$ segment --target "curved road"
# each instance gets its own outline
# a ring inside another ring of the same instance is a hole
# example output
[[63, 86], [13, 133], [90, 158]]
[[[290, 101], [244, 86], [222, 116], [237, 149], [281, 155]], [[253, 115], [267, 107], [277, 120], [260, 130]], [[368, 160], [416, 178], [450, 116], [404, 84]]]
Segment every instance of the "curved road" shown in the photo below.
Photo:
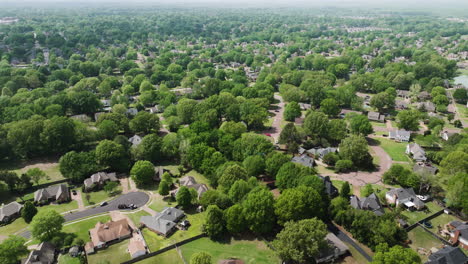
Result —
[[[88, 209], [81, 211], [68, 213], [64, 215], [65, 222], [70, 222], [78, 219], [85, 218], [90, 216], [109, 212], [115, 210], [119, 210], [118, 207], [119, 204], [135, 204], [139, 208], [145, 205], [149, 200], [149, 195], [143, 192], [129, 192], [118, 197], [108, 202], [107, 206], [99, 206]], [[19, 234], [19, 235], [28, 239], [32, 236], [29, 230], [27, 230]]]

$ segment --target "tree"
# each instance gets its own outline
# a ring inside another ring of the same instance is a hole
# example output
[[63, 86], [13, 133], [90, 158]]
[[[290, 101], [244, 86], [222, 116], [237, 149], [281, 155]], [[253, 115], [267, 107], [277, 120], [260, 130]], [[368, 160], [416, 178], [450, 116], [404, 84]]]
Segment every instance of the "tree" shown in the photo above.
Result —
[[249, 193], [252, 188], [247, 181], [240, 179], [242, 180], [237, 180], [231, 187], [228, 193], [229, 198], [235, 203], [239, 202]]
[[346, 137], [347, 133], [347, 126], [345, 121], [340, 119], [333, 119], [328, 123], [329, 128], [327, 136], [327, 138], [333, 142], [339, 142]]
[[106, 183], [104, 187], [104, 191], [110, 196], [112, 196], [116, 194], [117, 192], [117, 188], [119, 185], [118, 183], [113, 181], [110, 181]]
[[158, 189], [158, 193], [163, 196], [164, 196], [168, 195], [170, 190], [170, 186], [171, 184], [165, 180], [162, 180], [159, 185]]
[[350, 192], [351, 192], [349, 183], [346, 181], [345, 181], [342, 186], [340, 192], [340, 196], [346, 198], [348, 198], [350, 194]]
[[160, 128], [160, 121], [158, 116], [145, 111], [139, 111], [135, 117], [130, 121], [129, 125], [130, 129], [133, 133], [140, 133], [147, 134], [151, 132], [158, 132]]
[[326, 137], [328, 130], [328, 118], [324, 113], [315, 111], [310, 113], [305, 117], [305, 118], [303, 126], [305, 131], [309, 136], [314, 137]]
[[205, 252], [197, 252], [192, 255], [190, 259], [190, 264], [211, 264], [213, 263], [211, 255]]
[[373, 133], [373, 128], [370, 122], [366, 116], [360, 115], [354, 115], [350, 120], [350, 129], [352, 133], [360, 135], [366, 136], [372, 133]]
[[335, 168], [336, 172], [340, 172], [342, 173], [349, 172], [354, 166], [353, 167], [353, 162], [350, 160], [338, 160], [335, 165]]
[[419, 128], [419, 124], [420, 114], [418, 111], [414, 110], [403, 110], [398, 113], [396, 117], [397, 121], [397, 127], [400, 129], [405, 129], [409, 131], [417, 131]]
[[290, 102], [290, 103], [286, 105], [284, 112], [284, 119], [287, 121], [294, 122], [295, 120], [295, 118], [300, 117], [302, 113], [299, 105], [297, 102]]
[[214, 205], [210, 205], [207, 209], [206, 216], [206, 220], [204, 226], [203, 225], [204, 230], [209, 237], [213, 239], [219, 238], [224, 232], [225, 228], [225, 224], [224, 221], [223, 212], [218, 206]]
[[266, 165], [265, 169], [268, 174], [273, 177], [276, 177], [276, 175], [278, 171], [281, 167], [284, 164], [290, 161], [291, 159], [289, 156], [279, 152], [271, 152], [267, 157], [265, 164]]
[[81, 182], [99, 169], [99, 167], [96, 163], [96, 157], [95, 152], [79, 152], [71, 151], [62, 156], [59, 161], [59, 169], [62, 175], [66, 178], [70, 179], [74, 182]]
[[26, 201], [21, 212], [21, 215], [23, 219], [24, 219], [26, 223], [30, 223], [33, 218], [37, 213], [38, 211], [31, 201]]
[[149, 161], [137, 161], [132, 168], [130, 172], [130, 174], [132, 178], [137, 185], [142, 186], [152, 183], [155, 172], [154, 165]]
[[46, 178], [47, 176], [45, 173], [45, 172], [38, 168], [30, 168], [26, 173], [26, 175], [28, 175], [36, 185], [40, 183], [38, 182], [42, 181], [40, 180]]
[[177, 203], [183, 208], [186, 208], [192, 205], [192, 197], [190, 191], [186, 186], [181, 186], [183, 187], [180, 187], [177, 193], [176, 198]]
[[254, 156], [249, 156], [243, 161], [243, 165], [246, 169], [248, 175], [251, 176], [258, 176], [264, 172], [265, 168], [265, 160], [263, 156], [259, 155], [252, 155]]
[[285, 190], [285, 189], [297, 187], [301, 178], [305, 176], [314, 175], [315, 171], [313, 169], [291, 162], [287, 162], [280, 168], [276, 176], [276, 186], [281, 190]]
[[263, 187], [257, 187], [251, 191], [243, 201], [241, 207], [242, 205], [243, 210], [242, 212], [245, 218], [247, 224], [250, 230], [257, 233], [265, 233], [271, 231], [272, 228], [275, 221], [274, 212], [274, 199], [272, 193], [267, 189]]
[[372, 263], [375, 264], [394, 264], [398, 263], [413, 264], [421, 264], [421, 259], [416, 252], [409, 248], [404, 248], [401, 246], [397, 245], [390, 248], [385, 244], [379, 246], [375, 255], [374, 255]]
[[440, 173], [443, 175], [454, 175], [458, 173], [463, 173], [468, 171], [468, 154], [464, 152], [460, 151], [453, 151], [443, 158], [441, 162], [440, 163]]
[[112, 139], [117, 136], [118, 132], [119, 132], [119, 128], [114, 121], [110, 120], [102, 120], [104, 121], [100, 122], [98, 126], [97, 126], [100, 137], [104, 139]]
[[68, 95], [73, 113], [78, 114], [91, 114], [97, 112], [101, 106], [99, 101], [96, 95], [88, 91], [81, 91], [79, 92], [70, 92]]
[[227, 230], [232, 234], [238, 234], [246, 230], [247, 226], [244, 218], [242, 212], [243, 210], [240, 204], [234, 204], [234, 205], [225, 210], [224, 215]]
[[320, 252], [328, 246], [325, 238], [328, 232], [324, 223], [316, 218], [312, 218], [295, 222], [287, 222], [283, 230], [278, 234], [273, 242], [273, 244], [281, 258], [286, 261], [293, 261], [299, 263], [314, 263], [314, 257], [319, 256]]
[[136, 159], [141, 160], [147, 160], [156, 163], [160, 162], [163, 156], [162, 150], [163, 146], [163, 139], [157, 135], [155, 134], [151, 134], [144, 136], [141, 142], [134, 151], [135, 157]]
[[334, 117], [338, 115], [340, 112], [341, 111], [335, 99], [330, 98], [323, 100], [320, 104], [320, 110], [324, 113], [330, 117]]
[[32, 236], [42, 242], [45, 241], [49, 241], [61, 232], [63, 224], [65, 220], [62, 215], [61, 215], [54, 210], [44, 210], [38, 212], [34, 217], [30, 225], [30, 228]]
[[220, 130], [232, 136], [237, 139], [238, 138], [244, 133], [247, 132], [247, 127], [244, 123], [231, 121], [226, 121], [228, 122], [223, 122], [221, 126], [220, 125]]
[[118, 171], [123, 171], [128, 170], [129, 166], [130, 167], [128, 154], [123, 146], [115, 142], [108, 140], [102, 140], [96, 148], [96, 157], [97, 163], [103, 166], [112, 168]]
[[282, 144], [287, 144], [289, 150], [289, 147], [295, 144], [297, 144], [301, 142], [301, 136], [298, 131], [294, 123], [287, 123], [281, 132], [279, 139], [279, 143]]
[[458, 173], [452, 176], [448, 182], [447, 192], [447, 196], [448, 204], [457, 208], [461, 208], [465, 214], [468, 212], [468, 173]]
[[458, 88], [460, 89], [456, 89], [453, 93], [453, 97], [457, 103], [463, 104], [467, 104], [466, 103], [468, 99], [468, 94], [467, 90], [463, 88]]
[[218, 181], [219, 186], [220, 186], [223, 190], [228, 191], [233, 184], [238, 180], [247, 180], [247, 171], [242, 167], [236, 164], [229, 166], [225, 168], [221, 176]]
[[394, 108], [395, 104], [395, 97], [386, 92], [380, 92], [372, 97], [370, 101], [370, 105], [378, 110], [378, 112], [382, 113]]
[[374, 193], [374, 192], [373, 188], [371, 184], [366, 184], [362, 190], [361, 188], [361, 197], [367, 197], [373, 193]]
[[5, 264], [16, 264], [20, 262], [21, 257], [27, 254], [28, 254], [29, 250], [28, 250], [26, 245], [26, 241], [23, 237], [15, 236], [9, 236], [7, 239], [3, 240], [3, 241], [0, 245], [0, 263]]
[[289, 221], [296, 221], [307, 218], [310, 218], [314, 216], [319, 216], [321, 211], [322, 199], [319, 193], [314, 189], [310, 187], [302, 186], [300, 188], [286, 189], [275, 202], [275, 213], [278, 219], [278, 223], [282, 225]]
[[370, 168], [372, 165], [372, 158], [368, 151], [368, 146], [367, 142], [364, 137], [355, 135], [351, 135], [343, 140], [339, 146], [340, 152], [340, 156], [344, 159], [351, 160], [355, 166], [362, 167]]

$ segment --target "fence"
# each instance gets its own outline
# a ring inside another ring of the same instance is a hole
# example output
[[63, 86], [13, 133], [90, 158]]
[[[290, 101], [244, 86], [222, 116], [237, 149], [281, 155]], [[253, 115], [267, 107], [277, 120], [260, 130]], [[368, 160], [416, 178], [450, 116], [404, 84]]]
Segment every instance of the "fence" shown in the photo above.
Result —
[[132, 264], [145, 259], [148, 258], [156, 256], [172, 249], [174, 249], [190, 242], [197, 240], [201, 238], [206, 237], [206, 234], [201, 234], [196, 236], [195, 236], [185, 240], [178, 242], [175, 243], [169, 246], [150, 253], [145, 255], [140, 256], [125, 262], [120, 263], [122, 264]]
[[439, 240], [446, 245], [451, 245], [450, 243], [436, 234], [431, 231], [423, 225], [421, 223], [420, 225], [425, 231], [429, 233], [434, 237]]
[[441, 210], [419, 221], [414, 224], [411, 225], [406, 228], [407, 233], [419, 225], [423, 223], [428, 220], [430, 220], [444, 213], [444, 209]]

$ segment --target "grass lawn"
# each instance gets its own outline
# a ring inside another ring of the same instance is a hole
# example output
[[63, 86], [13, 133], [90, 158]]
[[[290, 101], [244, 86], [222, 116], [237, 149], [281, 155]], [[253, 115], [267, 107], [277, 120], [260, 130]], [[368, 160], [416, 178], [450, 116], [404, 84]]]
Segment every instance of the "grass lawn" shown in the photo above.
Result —
[[375, 122], [372, 121], [370, 122], [372, 126], [382, 127], [386, 127], [386, 124], [385, 123]]
[[135, 225], [136, 226], [138, 227], [139, 225], [139, 221], [141, 216], [147, 216], [151, 215], [147, 212], [143, 210], [141, 210], [139, 211], [134, 213], [126, 214], [125, 215], [129, 217]]
[[182, 254], [185, 260], [190, 260], [190, 257], [195, 253], [202, 251], [209, 253], [213, 259], [213, 263], [218, 263], [219, 261], [224, 259], [235, 258], [243, 260], [247, 264], [251, 264], [256, 263], [260, 264], [264, 263], [267, 264], [280, 263], [280, 261], [274, 252], [265, 245], [264, 242], [257, 240], [238, 240], [232, 239], [226, 242], [217, 242], [213, 241], [208, 238], [202, 238], [200, 239], [189, 243], [181, 247]]
[[[89, 192], [87, 193], [81, 192], [82, 199], [85, 206], [93, 205], [98, 204], [103, 201], [112, 198], [103, 190], [99, 190], [101, 191]], [[88, 193], [90, 197], [89, 202], [86, 198], [86, 195], [88, 195]], [[119, 188], [121, 188], [120, 185]]]
[[0, 226], [0, 236], [8, 236], [13, 234], [27, 227], [29, 225], [23, 220], [24, 219], [20, 217], [9, 224], [2, 226]]
[[80, 261], [78, 257], [71, 257], [71, 256], [67, 254], [63, 255], [61, 253], [58, 258], [58, 264], [80, 264]]
[[407, 221], [410, 225], [415, 223], [425, 218], [438, 211], [442, 209], [442, 208], [433, 202], [429, 202], [425, 204], [429, 212], [421, 211], [415, 211], [411, 212], [406, 210], [402, 211], [402, 215], [406, 216], [408, 221]]
[[143, 234], [148, 246], [151, 251], [155, 251], [159, 249], [163, 248], [175, 243], [189, 238], [197, 235], [201, 234], [201, 228], [204, 222], [205, 217], [205, 213], [191, 214], [187, 214], [187, 219], [190, 221], [191, 225], [187, 230], [178, 230], [168, 238], [165, 238], [153, 232], [146, 228], [143, 229]]
[[155, 198], [148, 207], [155, 211], [160, 212], [166, 207], [174, 206], [178, 204], [173, 200], [169, 198], [164, 199], [164, 200], [161, 198]]
[[430, 230], [436, 233], [437, 231], [437, 227], [439, 226], [442, 228], [447, 224], [452, 221], [458, 220], [456, 221], [462, 221], [456, 217], [452, 215], [449, 215], [444, 213], [444, 214], [441, 215], [436, 217], [431, 220], [430, 221], [432, 225], [434, 230]]
[[120, 242], [112, 245], [105, 249], [97, 251], [97, 253], [90, 255], [88, 255], [88, 263], [91, 264], [98, 264], [103, 262], [106, 261], [109, 263], [120, 263], [131, 259], [130, 255], [127, 251], [128, 246], [129, 242], [129, 238], [125, 240]]
[[[59, 164], [57, 163], [50, 163], [52, 164], [47, 164], [47, 166], [36, 166], [45, 172], [46, 176], [46, 177], [41, 179], [38, 184], [42, 184], [46, 183], [60, 180], [64, 179], [64, 178], [59, 169]], [[14, 171], [19, 175], [28, 172], [26, 171], [32, 168], [35, 168], [34, 164], [15, 170]]]
[[345, 242], [346, 246], [348, 246], [349, 250], [350, 253], [356, 262], [362, 264], [369, 263], [365, 257], [360, 253], [351, 245]]
[[334, 174], [335, 172], [331, 169], [327, 168], [329, 167], [325, 167], [323, 166], [319, 165], [315, 167], [315, 168], [319, 174]]
[[210, 187], [208, 179], [203, 175], [194, 170], [192, 170], [190, 171], [183, 176], [190, 176], [194, 177], [197, 183], [201, 184], [205, 184]]
[[407, 143], [401, 143], [395, 142], [391, 140], [382, 138], [375, 138], [375, 140], [379, 141], [381, 146], [394, 161], [402, 161], [406, 162], [411, 160], [408, 157], [405, 153]]
[[467, 109], [466, 105], [461, 104], [457, 103], [456, 105], [457, 109], [458, 112], [461, 117], [462, 118], [464, 119], [468, 117], [468, 107]]
[[273, 117], [270, 117], [263, 123], [264, 127], [268, 128], [272, 126], [273, 121]]
[[[418, 248], [423, 248], [427, 250], [428, 252], [433, 247], [440, 248], [443, 244], [443, 243], [435, 238], [429, 233], [425, 231], [422, 227], [416, 227], [408, 233], [408, 237], [412, 242], [410, 245], [411, 248], [417, 252]], [[419, 256], [423, 259], [423, 263], [427, 260], [428, 256], [424, 255]]]
[[59, 213], [63, 213], [71, 210], [78, 209], [78, 205], [77, 201], [73, 200], [71, 201], [66, 203], [56, 204], [52, 204], [41, 206], [36, 207], [38, 211], [49, 210], [54, 210], [58, 212]]
[[67, 233], [73, 233], [77, 235], [77, 237], [82, 239], [86, 242], [90, 241], [89, 232], [88, 234], [89, 229], [93, 228], [98, 222], [107, 222], [111, 219], [109, 215], [103, 215], [101, 216], [95, 217], [85, 220], [69, 223], [71, 224], [65, 224], [63, 227], [63, 231]]
[[153, 257], [145, 259], [137, 263], [142, 264], [156, 264], [154, 263], [161, 264], [184, 264], [184, 262], [181, 258], [180, 256], [175, 249], [173, 249]]

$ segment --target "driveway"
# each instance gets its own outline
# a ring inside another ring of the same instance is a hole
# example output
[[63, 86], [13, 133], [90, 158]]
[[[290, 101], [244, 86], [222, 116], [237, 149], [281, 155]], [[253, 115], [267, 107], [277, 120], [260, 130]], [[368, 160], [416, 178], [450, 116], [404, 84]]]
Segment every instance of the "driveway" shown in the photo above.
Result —
[[282, 129], [281, 127], [281, 123], [283, 119], [284, 111], [285, 104], [283, 99], [279, 93], [274, 93], [274, 98], [280, 102], [274, 106], [278, 107], [274, 110], [270, 111], [274, 116], [272, 117], [273, 121], [270, 129], [263, 131], [263, 133], [269, 133], [276, 143], [279, 138]]
[[[113, 200], [108, 202], [108, 204], [104, 206], [99, 206], [85, 210], [81, 211], [68, 213], [64, 215], [65, 222], [70, 222], [81, 218], [85, 218], [90, 216], [109, 212], [115, 210], [119, 210], [118, 207], [119, 204], [135, 204], [139, 208], [145, 205], [149, 200], [149, 195], [143, 192], [130, 192], [120, 196]], [[31, 237], [30, 231], [25, 231], [19, 234], [19, 235], [28, 239]]]
[[368, 255], [366, 251], [361, 247], [351, 238], [348, 235], [343, 232], [336, 226], [332, 223], [327, 223], [328, 230], [338, 237], [340, 240], [349, 244], [352, 246], [362, 255], [370, 262], [372, 261], [372, 257], [369, 255]]

